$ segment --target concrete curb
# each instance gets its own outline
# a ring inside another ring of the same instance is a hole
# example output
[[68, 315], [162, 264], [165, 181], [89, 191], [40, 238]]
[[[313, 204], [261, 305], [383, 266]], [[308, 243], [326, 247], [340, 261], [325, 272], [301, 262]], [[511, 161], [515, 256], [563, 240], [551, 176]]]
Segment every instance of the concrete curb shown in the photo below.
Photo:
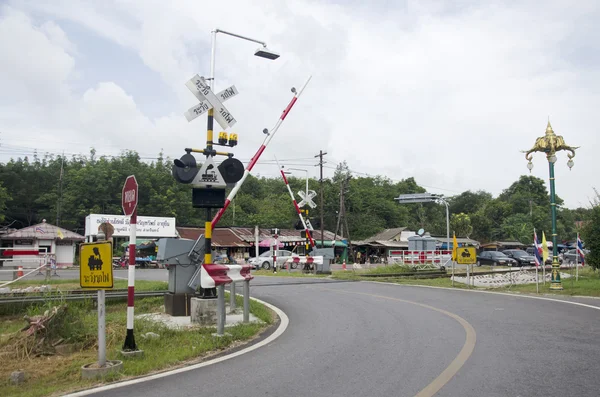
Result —
[[185, 367], [160, 373], [111, 384], [64, 395], [64, 397], [78, 397], [108, 391], [122, 387], [141, 383], [146, 381], [163, 378], [172, 375], [194, 370], [224, 361], [248, 353], [272, 342], [282, 335], [289, 325], [289, 319], [283, 311], [275, 306], [256, 298], [251, 298], [273, 310], [279, 316], [279, 324], [276, 330], [271, 334], [265, 338], [247, 347], [229, 354], [222, 355], [207, 361]]

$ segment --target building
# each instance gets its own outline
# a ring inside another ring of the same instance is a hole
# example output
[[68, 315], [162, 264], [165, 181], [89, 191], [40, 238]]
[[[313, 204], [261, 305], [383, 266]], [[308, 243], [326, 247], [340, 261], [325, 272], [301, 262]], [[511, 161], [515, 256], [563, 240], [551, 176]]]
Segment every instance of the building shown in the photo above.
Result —
[[70, 231], [50, 224], [43, 220], [43, 222], [38, 224], [23, 228], [1, 236], [2, 245], [3, 251], [7, 248], [13, 248], [19, 250], [36, 250], [41, 252], [41, 255], [35, 256], [14, 256], [11, 262], [14, 266], [20, 264], [26, 267], [38, 267], [44, 259], [44, 254], [52, 254], [56, 260], [57, 267], [70, 267], [74, 265], [75, 252], [77, 244], [84, 241], [86, 237]]
[[[233, 258], [239, 262], [243, 262], [250, 257], [256, 256], [270, 249], [273, 242], [273, 238], [270, 228], [226, 227], [220, 228], [218, 227], [213, 230], [211, 241], [214, 250], [217, 254]], [[301, 231], [293, 229], [279, 229], [278, 239], [279, 243], [279, 249], [289, 250], [302, 255], [306, 254], [305, 246], [306, 241], [301, 235]], [[204, 234], [204, 228], [182, 227], [177, 227], [177, 233], [182, 238], [191, 239], [196, 240], [200, 235]], [[323, 244], [326, 248], [333, 246], [334, 233], [325, 230], [323, 234], [324, 239]], [[336, 254], [341, 255], [345, 252], [347, 243], [336, 239], [335, 244], [336, 250], [340, 250]], [[321, 244], [321, 235], [319, 230], [313, 232], [313, 238], [318, 248]]]
[[355, 252], [360, 252], [362, 258], [369, 258], [370, 262], [385, 261], [388, 256], [390, 250], [408, 250], [408, 238], [417, 234], [412, 231], [408, 231], [406, 227], [401, 227], [399, 228], [394, 228], [386, 229], [381, 232], [363, 240], [352, 242]]

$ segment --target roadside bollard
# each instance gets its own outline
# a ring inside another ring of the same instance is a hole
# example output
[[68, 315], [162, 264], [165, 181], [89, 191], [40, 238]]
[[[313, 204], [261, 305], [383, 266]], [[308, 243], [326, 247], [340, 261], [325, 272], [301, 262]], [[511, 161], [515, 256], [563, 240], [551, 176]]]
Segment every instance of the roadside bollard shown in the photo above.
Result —
[[250, 285], [250, 280], [245, 280], [243, 286], [243, 323], [248, 323], [249, 321], [249, 307]]
[[236, 286], [234, 281], [230, 283], [230, 312], [234, 312], [236, 308], [236, 303], [235, 299], [236, 291]]

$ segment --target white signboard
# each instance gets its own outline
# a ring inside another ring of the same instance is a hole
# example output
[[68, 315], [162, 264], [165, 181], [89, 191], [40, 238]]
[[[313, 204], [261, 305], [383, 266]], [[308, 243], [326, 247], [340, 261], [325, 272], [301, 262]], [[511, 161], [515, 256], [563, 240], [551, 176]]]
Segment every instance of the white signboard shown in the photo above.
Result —
[[[186, 112], [184, 114], [186, 118], [189, 122], [193, 120], [208, 111], [212, 106], [206, 98], [204, 101], [202, 101], [197, 105], [191, 108]], [[217, 96], [223, 102], [235, 96], [239, 93], [235, 86], [231, 86], [226, 89], [218, 93]]]
[[[175, 218], [171, 217], [157, 217], [137, 216], [136, 233], [137, 238], [144, 238], [177, 237], [176, 229]], [[94, 236], [98, 234], [98, 227], [101, 223], [108, 222], [115, 227], [113, 237], [130, 237], [130, 217], [123, 215], [91, 214], [86, 217], [85, 226], [85, 236]]]
[[211, 91], [209, 85], [205, 82], [204, 78], [196, 74], [193, 78], [186, 82], [185, 84], [188, 88], [196, 97], [201, 102], [207, 100], [210, 106], [214, 109], [213, 116], [223, 129], [233, 126], [236, 122], [233, 116], [222, 103], [220, 99]]
[[200, 170], [196, 176], [192, 184], [196, 186], [197, 185], [217, 187], [225, 187], [226, 183], [217, 167], [215, 165], [212, 157], [208, 157], [203, 164]]
[[315, 207], [316, 209], [316, 204], [312, 199], [318, 194], [313, 190], [309, 190], [308, 193], [308, 198], [306, 195], [304, 191], [299, 191], [298, 194], [301, 198], [302, 199], [298, 204], [299, 207], [304, 207], [302, 206], [307, 205], [314, 209]]

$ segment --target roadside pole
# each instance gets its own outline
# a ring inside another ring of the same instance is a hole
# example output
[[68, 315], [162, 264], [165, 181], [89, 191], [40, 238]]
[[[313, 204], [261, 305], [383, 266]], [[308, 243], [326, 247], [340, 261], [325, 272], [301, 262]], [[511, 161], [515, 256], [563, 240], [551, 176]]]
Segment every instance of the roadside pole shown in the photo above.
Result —
[[250, 285], [250, 281], [246, 279], [243, 283], [243, 322], [248, 324], [249, 320], [249, 307]]
[[105, 318], [105, 290], [98, 290], [97, 295], [98, 326], [98, 365], [103, 368], [106, 364], [106, 341]]
[[230, 284], [230, 311], [233, 312], [236, 308], [235, 296], [236, 294], [236, 288], [235, 281], [232, 281]]
[[137, 181], [134, 175], [129, 175], [126, 180], [122, 192], [122, 205], [125, 215], [130, 215], [130, 238], [128, 252], [129, 252], [128, 281], [127, 318], [127, 327], [126, 336], [122, 350], [125, 352], [138, 352], [138, 349], [135, 342], [134, 333], [134, 297], [135, 275], [136, 241], [137, 210], [138, 196], [138, 186]]
[[222, 284], [217, 286], [217, 297], [218, 295], [217, 304], [217, 336], [224, 336], [224, 328], [226, 316], [225, 303], [224, 294], [225, 296], [225, 288], [224, 284]]
[[86, 365], [81, 369], [86, 376], [94, 376], [99, 375], [93, 371], [102, 371], [107, 368], [112, 366], [113, 362], [107, 362], [106, 355], [106, 318], [105, 289], [113, 289], [112, 254], [112, 243], [109, 241], [105, 241], [105, 234], [102, 232], [98, 234], [98, 242], [87, 242], [80, 245], [80, 287], [83, 289], [97, 289], [98, 358], [97, 368], [89, 370], [90, 365]]
[[[579, 252], [577, 248], [576, 251], [575, 259], [576, 275], [576, 281], [578, 281], [578, 268], [579, 256]], [[578, 235], [578, 240], [579, 238], [579, 233]]]
[[539, 293], [539, 282], [538, 267], [540, 267], [536, 265], [536, 293], [540, 294]]

